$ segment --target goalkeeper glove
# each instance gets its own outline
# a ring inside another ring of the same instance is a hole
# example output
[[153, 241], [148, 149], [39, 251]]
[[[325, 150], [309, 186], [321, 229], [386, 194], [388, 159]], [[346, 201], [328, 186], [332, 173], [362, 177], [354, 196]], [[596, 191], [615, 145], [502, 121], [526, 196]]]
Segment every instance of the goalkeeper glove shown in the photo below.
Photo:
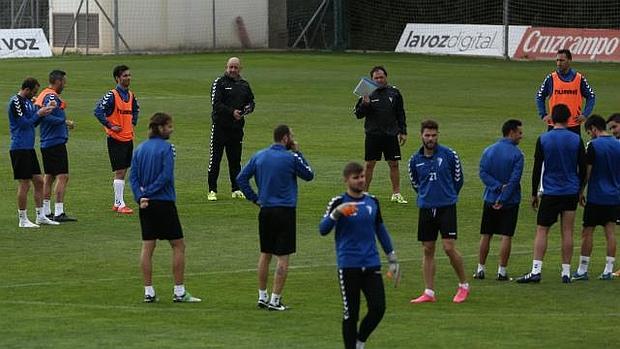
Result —
[[358, 212], [357, 211], [357, 207], [355, 203], [343, 203], [339, 205], [331, 212], [330, 216], [333, 220], [337, 220], [341, 217], [343, 216], [348, 217], [353, 215]]
[[395, 289], [399, 285], [401, 277], [400, 265], [399, 265], [395, 251], [393, 251], [387, 255], [388, 262], [389, 264], [388, 271], [386, 276], [393, 281]]

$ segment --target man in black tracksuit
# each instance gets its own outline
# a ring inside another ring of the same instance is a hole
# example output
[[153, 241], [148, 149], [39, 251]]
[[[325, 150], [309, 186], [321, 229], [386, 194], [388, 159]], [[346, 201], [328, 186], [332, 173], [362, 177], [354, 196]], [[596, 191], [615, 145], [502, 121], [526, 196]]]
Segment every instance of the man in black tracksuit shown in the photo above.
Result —
[[243, 132], [246, 116], [255, 109], [254, 96], [248, 82], [240, 77], [241, 66], [239, 58], [233, 57], [227, 61], [225, 74], [219, 77], [213, 82], [211, 91], [212, 109], [212, 123], [210, 147], [210, 157], [208, 169], [208, 179], [209, 193], [207, 198], [210, 202], [217, 200], [217, 181], [219, 174], [222, 157], [225, 149], [228, 162], [231, 185], [232, 197], [245, 199], [236, 182], [236, 178], [241, 168], [241, 159]]

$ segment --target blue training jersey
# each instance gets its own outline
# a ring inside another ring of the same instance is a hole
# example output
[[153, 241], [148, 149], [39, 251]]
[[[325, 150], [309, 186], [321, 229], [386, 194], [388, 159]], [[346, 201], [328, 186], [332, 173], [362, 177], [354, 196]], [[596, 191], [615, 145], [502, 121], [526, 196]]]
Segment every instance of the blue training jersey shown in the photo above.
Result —
[[174, 145], [159, 137], [153, 137], [140, 144], [134, 152], [131, 165], [130, 182], [135, 201], [139, 203], [141, 198], [147, 198], [153, 200], [172, 201], [176, 201], [176, 194], [174, 184], [174, 162], [176, 155], [176, 151]]
[[40, 126], [40, 148], [47, 148], [61, 144], [67, 143], [68, 139], [68, 129], [66, 123], [66, 116], [65, 111], [62, 107], [61, 109], [62, 101], [59, 96], [50, 93], [45, 96], [43, 101], [43, 105], [49, 105], [49, 102], [56, 101], [57, 107], [47, 116], [41, 119]]
[[[296, 177], [309, 181], [314, 178], [314, 174], [311, 168], [300, 152], [293, 152], [289, 151], [281, 144], [275, 144], [256, 153], [243, 168], [237, 177], [237, 183], [247, 199], [258, 204], [262, 207], [296, 207], [298, 190]], [[256, 185], [258, 188], [258, 195], [252, 188], [248, 180], [254, 176]]]
[[[393, 251], [391, 239], [384, 225], [378, 200], [373, 196], [365, 194], [360, 198], [354, 198], [345, 193], [332, 199], [329, 203], [326, 211], [319, 225], [319, 231], [321, 235], [326, 235], [335, 227], [335, 240], [338, 268], [347, 268], [376, 267], [381, 265], [380, 259], [376, 245], [377, 237], [386, 255]], [[357, 204], [357, 212], [348, 217], [342, 216], [335, 222], [330, 216], [333, 210], [340, 204], [349, 202]]]
[[480, 161], [479, 170], [479, 176], [485, 186], [483, 197], [485, 202], [493, 204], [499, 203], [507, 207], [520, 205], [521, 197], [521, 187], [520, 182], [524, 166], [524, 156], [522, 152], [512, 140], [508, 138], [502, 138], [492, 145], [486, 148], [483, 153]]
[[436, 208], [454, 205], [457, 201], [459, 193], [463, 185], [464, 179], [460, 159], [457, 153], [450, 148], [437, 144], [432, 156], [428, 157], [424, 155], [424, 148], [413, 154], [409, 162], [409, 172], [410, 180], [414, 190], [418, 193], [417, 202], [418, 207], [423, 208]]
[[[102, 125], [110, 129], [112, 125], [108, 122], [107, 117], [111, 115], [114, 111], [115, 103], [114, 96], [112, 91], [108, 91], [97, 103], [93, 112], [95, 116]], [[135, 94], [133, 94], [132, 111], [132, 124], [136, 127], [138, 120], [138, 116], [140, 111], [140, 107]], [[128, 101], [129, 97], [129, 90], [125, 89], [118, 84], [115, 88], [118, 92], [123, 101]]]
[[35, 106], [31, 100], [16, 94], [9, 101], [7, 109], [9, 121], [9, 126], [11, 138], [10, 149], [11, 150], [34, 149], [35, 137], [35, 128], [40, 121], [40, 117], [36, 114], [39, 108]]
[[599, 205], [620, 206], [620, 142], [611, 136], [599, 136], [588, 143], [586, 150], [586, 163], [592, 166], [587, 186], [587, 202]]

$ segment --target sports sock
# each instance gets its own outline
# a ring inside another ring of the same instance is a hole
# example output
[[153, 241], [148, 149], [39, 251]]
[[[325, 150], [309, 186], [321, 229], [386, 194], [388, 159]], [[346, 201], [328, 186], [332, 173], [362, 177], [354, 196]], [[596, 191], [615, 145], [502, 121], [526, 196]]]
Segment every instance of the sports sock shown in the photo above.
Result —
[[539, 260], [533, 260], [531, 273], [534, 274], [540, 274], [542, 269], [542, 266], [543, 262]]
[[504, 276], [506, 276], [506, 267], [504, 267], [500, 265], [499, 267], [498, 265], [498, 274]]
[[43, 206], [44, 214], [46, 215], [50, 215], [51, 213], [51, 201], [47, 199], [44, 199], [43, 202]]
[[175, 285], [174, 288], [174, 292], [175, 296], [180, 296], [178, 297], [185, 295], [186, 291], [185, 290], [184, 284], [179, 284], [181, 285]]
[[469, 283], [465, 282], [466, 283], [460, 283], [458, 284], [459, 288], [462, 288], [468, 290], [469, 288]]
[[562, 264], [562, 271], [561, 275], [564, 276], [570, 276], [570, 264]]
[[37, 207], [36, 209], [35, 207], [36, 217], [42, 218], [45, 218], [44, 211], [43, 213], [43, 208], [41, 207]]
[[430, 289], [428, 289], [428, 288], [424, 290], [424, 293], [429, 296], [432, 297], [436, 296], [435, 295], [435, 294], [434, 290]]
[[270, 304], [275, 305], [281, 304], [280, 303], [281, 295], [273, 293], [272, 293], [271, 297]]
[[477, 268], [477, 272], [483, 271], [484, 273], [485, 269], [485, 265], [479, 263]]
[[60, 202], [56, 202], [55, 205], [55, 211], [54, 215], [57, 216], [58, 216], [64, 213], [64, 204]]
[[115, 200], [115, 205], [119, 207], [121, 207], [125, 206], [124, 199], [124, 190], [125, 182], [124, 180], [114, 179], [113, 184]]
[[604, 272], [602, 273], [606, 274], [614, 272], [613, 271], [615, 259], [616, 258], [609, 256], [606, 257], [606, 262]]
[[145, 291], [145, 295], [151, 296], [151, 297], [155, 296], [155, 291], [153, 286], [146, 286], [144, 287]]
[[28, 220], [27, 215], [27, 210], [25, 209], [23, 210], [18, 210], [18, 216], [20, 221], [24, 221]]
[[580, 260], [579, 265], [577, 272], [579, 274], [583, 274], [587, 273], [589, 264], [590, 258], [589, 256], [580, 256]]
[[266, 302], [269, 300], [269, 296], [267, 291], [266, 289], [264, 290], [259, 289], [258, 291], [259, 293], [259, 300]]
[[365, 342], [363, 342], [359, 340], [357, 340], [356, 343], [356, 349], [364, 349], [365, 347]]

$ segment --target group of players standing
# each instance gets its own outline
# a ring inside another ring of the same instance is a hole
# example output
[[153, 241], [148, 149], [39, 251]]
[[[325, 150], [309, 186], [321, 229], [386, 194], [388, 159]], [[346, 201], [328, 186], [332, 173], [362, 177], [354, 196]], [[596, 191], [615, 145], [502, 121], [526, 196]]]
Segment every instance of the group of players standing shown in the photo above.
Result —
[[[562, 229], [562, 281], [587, 280], [594, 226], [603, 225], [607, 242], [606, 266], [599, 279], [611, 280], [616, 247], [614, 231], [620, 205], [620, 115], [614, 113], [607, 121], [591, 113], [594, 106], [594, 93], [583, 76], [570, 68], [571, 55], [567, 49], [557, 53], [557, 69], [546, 78], [537, 96], [539, 114], [549, 125], [549, 131], [538, 138], [532, 180], [532, 205], [538, 212], [532, 271], [516, 279], [520, 283], [539, 282], [549, 229], [560, 216]], [[365, 166], [353, 162], [346, 165], [343, 171], [346, 192], [332, 199], [319, 225], [320, 234], [325, 235], [335, 228], [337, 263], [344, 308], [342, 332], [346, 348], [361, 348], [385, 313], [385, 296], [376, 244], [377, 237], [388, 259], [390, 277], [397, 283], [400, 277], [400, 269], [390, 236], [383, 222], [378, 199], [367, 193], [376, 162], [383, 156], [389, 164], [393, 192], [391, 202], [407, 204], [400, 192], [398, 165], [401, 147], [408, 138], [402, 97], [396, 88], [387, 84], [387, 70], [377, 65], [369, 74], [380, 87], [370, 95], [361, 97], [355, 107], [356, 118], [365, 118]], [[214, 81], [212, 88], [212, 126], [209, 169], [209, 201], [217, 201], [217, 179], [224, 150], [227, 156], [233, 198], [246, 198], [260, 207], [259, 219], [260, 253], [258, 265], [259, 294], [258, 307], [278, 311], [289, 309], [281, 302], [281, 295], [288, 272], [288, 256], [296, 251], [296, 229], [297, 177], [312, 181], [314, 173], [300, 151], [290, 126], [280, 125], [274, 129], [274, 145], [256, 153], [241, 171], [241, 147], [245, 117], [254, 110], [254, 98], [248, 82], [240, 78], [241, 61], [234, 57], [227, 61], [225, 74]], [[128, 66], [118, 66], [112, 71], [117, 85], [98, 102], [94, 113], [105, 129], [114, 177], [114, 211], [123, 214], [133, 213], [123, 200], [124, 182], [128, 167], [132, 167], [130, 180], [135, 200], [139, 205], [143, 244], [141, 260], [145, 289], [145, 303], [158, 301], [152, 283], [152, 256], [158, 239], [168, 240], [173, 248], [174, 302], [200, 302], [185, 290], [183, 283], [185, 244], [175, 204], [174, 175], [174, 146], [167, 141], [173, 130], [172, 117], [164, 113], [154, 113], [149, 122], [149, 139], [133, 151], [134, 127], [138, 121], [139, 105], [129, 87], [131, 76]], [[8, 109], [11, 134], [11, 158], [18, 187], [19, 227], [30, 227], [76, 220], [64, 213], [63, 199], [69, 173], [66, 146], [68, 130], [75, 125], [65, 115], [66, 103], [59, 98], [66, 82], [66, 73], [56, 70], [50, 73], [50, 85], [32, 102], [40, 86], [33, 77], [25, 80], [19, 93], [10, 100]], [[460, 280], [453, 302], [461, 303], [469, 297], [469, 288], [462, 257], [456, 248], [457, 230], [456, 202], [464, 181], [459, 155], [453, 150], [438, 143], [439, 125], [433, 119], [421, 122], [420, 135], [422, 146], [409, 160], [409, 173], [419, 209], [418, 238], [423, 247], [424, 292], [410, 303], [434, 302], [435, 244], [440, 233], [443, 248]], [[517, 147], [523, 136], [522, 121], [511, 119], [502, 124], [502, 139], [483, 151], [479, 174], [485, 186], [479, 260], [474, 279], [484, 279], [490, 240], [493, 234], [502, 235], [497, 281], [510, 280], [506, 271], [521, 198], [520, 181], [524, 165], [524, 155]], [[577, 203], [585, 205], [580, 265], [571, 278], [572, 235]], [[26, 196], [31, 180], [34, 184], [37, 215], [34, 224], [26, 216]], [[35, 127], [40, 124], [45, 177], [41, 177], [34, 147]], [[278, 259], [271, 298], [267, 292], [269, 265], [273, 255]], [[358, 328], [361, 291], [367, 297], [368, 313]], [[585, 121], [585, 131], [593, 138], [585, 149], [580, 137], [581, 123]], [[50, 211], [51, 187], [55, 180], [55, 214]], [[250, 186], [251, 177], [256, 179], [258, 194]], [[551, 113], [546, 114], [545, 101], [548, 96]], [[606, 132], [608, 125], [616, 139]], [[581, 113], [582, 98], [587, 105]]]

